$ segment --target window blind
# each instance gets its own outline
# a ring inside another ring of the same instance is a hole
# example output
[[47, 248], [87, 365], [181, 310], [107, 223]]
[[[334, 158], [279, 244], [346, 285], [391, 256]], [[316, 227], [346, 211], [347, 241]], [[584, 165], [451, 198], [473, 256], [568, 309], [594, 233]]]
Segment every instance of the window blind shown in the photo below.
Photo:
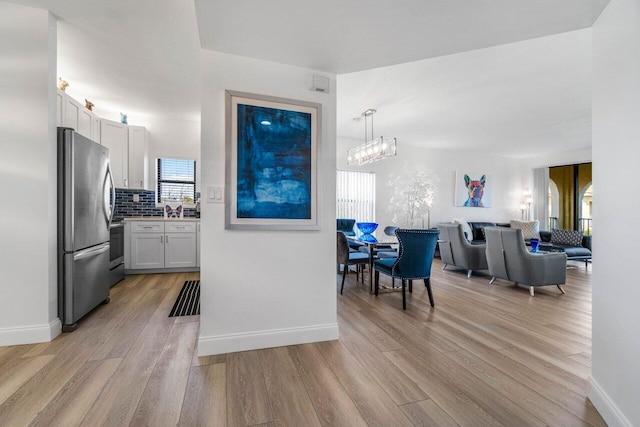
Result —
[[196, 180], [195, 182], [196, 169], [195, 160], [159, 158], [157, 162], [157, 200], [159, 203], [176, 200], [180, 200], [184, 203], [192, 204], [195, 203], [195, 196]]
[[338, 170], [336, 180], [336, 203], [336, 218], [352, 218], [359, 222], [375, 222], [375, 173]]

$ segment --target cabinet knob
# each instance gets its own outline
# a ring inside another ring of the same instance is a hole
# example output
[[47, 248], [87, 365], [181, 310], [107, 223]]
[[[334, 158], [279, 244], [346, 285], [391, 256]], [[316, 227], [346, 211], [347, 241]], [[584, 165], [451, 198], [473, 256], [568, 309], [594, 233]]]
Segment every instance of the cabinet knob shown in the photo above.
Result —
[[160, 241], [162, 245], [163, 242], [163, 236], [160, 236]]

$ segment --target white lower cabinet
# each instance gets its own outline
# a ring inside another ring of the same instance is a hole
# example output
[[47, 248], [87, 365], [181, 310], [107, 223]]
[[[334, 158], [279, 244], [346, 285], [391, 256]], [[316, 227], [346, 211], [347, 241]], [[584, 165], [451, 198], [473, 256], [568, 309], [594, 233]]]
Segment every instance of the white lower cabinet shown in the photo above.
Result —
[[166, 233], [165, 237], [164, 268], [173, 268], [196, 267], [196, 233]]
[[148, 233], [149, 234], [139, 233], [131, 233], [131, 258], [132, 262], [131, 269], [152, 269], [165, 268], [165, 257], [164, 234]]
[[[193, 268], [197, 266], [197, 245], [196, 222], [171, 220], [173, 221], [131, 221], [131, 225], [124, 230], [130, 229], [130, 236], [124, 236], [130, 240], [130, 265], [125, 265], [126, 269], [133, 270]], [[129, 259], [126, 254], [124, 259]]]

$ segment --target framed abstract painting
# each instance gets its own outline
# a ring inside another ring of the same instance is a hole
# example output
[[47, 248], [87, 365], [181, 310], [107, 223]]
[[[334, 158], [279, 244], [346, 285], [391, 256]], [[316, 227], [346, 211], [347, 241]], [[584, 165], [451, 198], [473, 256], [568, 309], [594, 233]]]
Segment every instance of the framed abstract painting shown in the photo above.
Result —
[[226, 95], [226, 198], [225, 229], [278, 230], [318, 230], [317, 157], [321, 125], [321, 104], [239, 92], [227, 90]]
[[466, 207], [491, 207], [492, 191], [493, 183], [491, 178], [488, 174], [463, 171], [456, 171], [455, 198], [455, 205]]

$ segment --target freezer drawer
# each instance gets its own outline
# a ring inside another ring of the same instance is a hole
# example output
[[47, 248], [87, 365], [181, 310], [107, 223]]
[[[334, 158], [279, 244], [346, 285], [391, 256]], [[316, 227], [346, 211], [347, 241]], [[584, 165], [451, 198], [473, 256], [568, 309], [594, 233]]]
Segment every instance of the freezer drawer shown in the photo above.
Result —
[[66, 253], [63, 257], [63, 275], [59, 292], [59, 315], [65, 331], [74, 330], [76, 322], [94, 308], [109, 297], [110, 282], [109, 269], [109, 242], [90, 248], [72, 253]]

